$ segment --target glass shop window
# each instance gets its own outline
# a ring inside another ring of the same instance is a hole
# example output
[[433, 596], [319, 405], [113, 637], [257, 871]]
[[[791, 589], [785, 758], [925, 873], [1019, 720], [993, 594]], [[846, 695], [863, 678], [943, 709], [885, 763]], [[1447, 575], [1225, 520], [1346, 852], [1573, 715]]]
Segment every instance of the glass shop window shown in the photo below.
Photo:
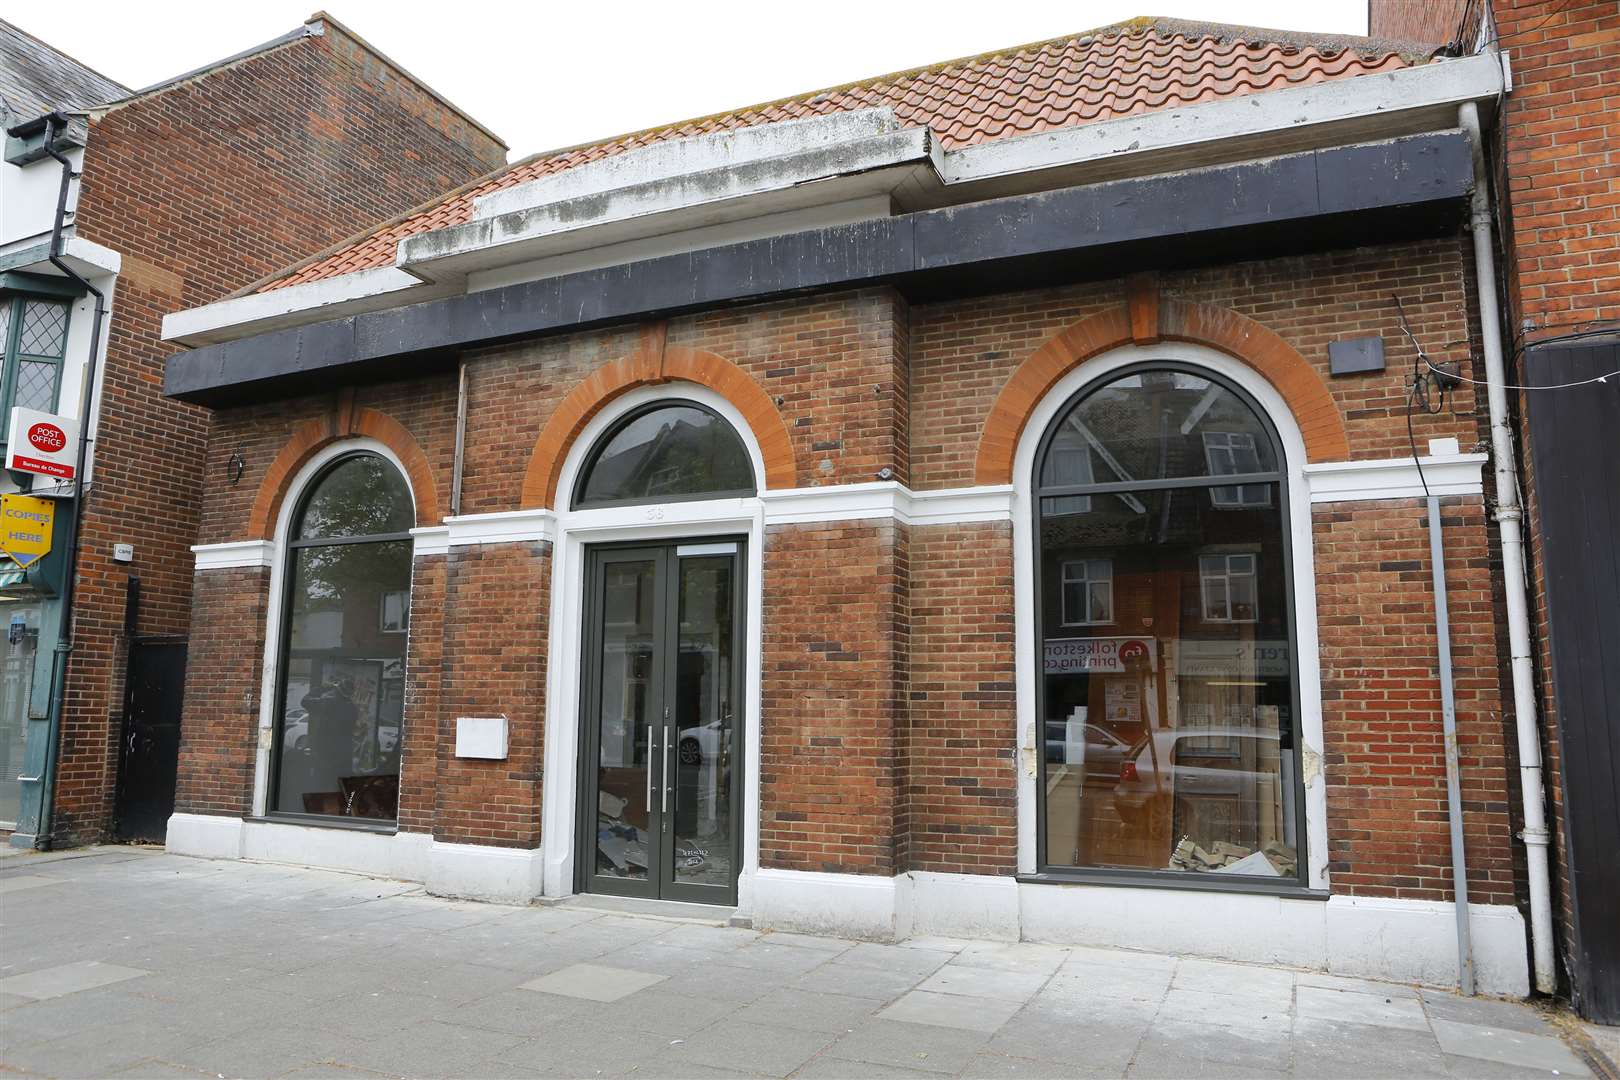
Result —
[[[69, 306], [65, 301], [8, 293], [0, 295], [0, 346], [4, 351], [4, 361], [0, 368], [0, 427], [9, 425], [11, 408], [15, 406], [50, 412], [57, 412], [61, 372], [67, 341]], [[0, 431], [0, 445], [9, 439], [9, 431]]]
[[311, 482], [295, 517], [287, 552], [279, 714], [273, 749], [276, 772], [270, 805], [272, 813], [394, 821], [397, 817], [413, 543], [408, 530], [416, 523], [410, 494], [400, 471], [379, 455], [361, 452], [338, 459]]
[[666, 401], [630, 412], [600, 438], [585, 464], [572, 502], [575, 509], [639, 503], [750, 496], [756, 493], [753, 468], [743, 442], [728, 422], [709, 408], [690, 401]]
[[[1040, 795], [1042, 871], [1114, 872], [1134, 876], [1270, 879], [1284, 885], [1302, 881], [1303, 796], [1299, 764], [1282, 455], [1272, 428], [1247, 396], [1207, 372], [1171, 365], [1128, 369], [1078, 393], [1049, 431], [1037, 460], [1039, 698], [1044, 734]], [[1082, 480], [1063, 456], [1083, 444], [1096, 473]]]

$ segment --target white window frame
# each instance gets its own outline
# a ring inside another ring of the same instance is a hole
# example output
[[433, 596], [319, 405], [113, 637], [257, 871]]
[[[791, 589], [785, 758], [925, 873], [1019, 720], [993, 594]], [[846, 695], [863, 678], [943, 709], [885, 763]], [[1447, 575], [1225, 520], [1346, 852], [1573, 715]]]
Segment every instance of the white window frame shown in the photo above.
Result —
[[[1247, 392], [1276, 427], [1284, 459], [1279, 463], [1289, 495], [1283, 527], [1292, 557], [1295, 642], [1302, 743], [1299, 752], [1305, 790], [1306, 836], [1301, 858], [1305, 860], [1307, 885], [1320, 890], [1328, 887], [1328, 843], [1326, 783], [1318, 764], [1324, 743], [1321, 678], [1311, 514], [1311, 490], [1303, 465], [1306, 459], [1304, 438], [1284, 398], [1267, 379], [1243, 362], [1204, 346], [1180, 342], [1163, 342], [1152, 346], [1124, 345], [1080, 363], [1056, 381], [1030, 413], [1017, 446], [1014, 473], [1014, 593], [1016, 640], [1017, 736], [1026, 754], [1036, 754], [1041, 721], [1035, 712], [1036, 684], [1041, 672], [1037, 620], [1034, 468], [1041, 440], [1079, 389], [1118, 369], [1146, 361], [1179, 361], [1207, 368]], [[1036, 872], [1036, 769], [1018, 770], [1018, 872]], [[1130, 889], [1131, 903], [1141, 903], [1142, 890]], [[1207, 904], [1209, 894], [1197, 893], [1198, 904]]]
[[[1108, 625], [1113, 624], [1112, 560], [1107, 558], [1063, 560], [1060, 570], [1060, 594], [1061, 624], [1066, 627]], [[1082, 585], [1085, 602], [1085, 610], [1082, 618], [1072, 618], [1069, 603], [1069, 585]], [[1092, 585], [1104, 585], [1106, 592], [1106, 610], [1101, 618], [1093, 609]], [[1100, 567], [1103, 572], [1095, 577], [1090, 571]], [[1071, 577], [1071, 571], [1079, 568], [1079, 577]]]
[[[1258, 577], [1258, 554], [1253, 552], [1216, 552], [1199, 555], [1200, 596], [1203, 621], [1209, 623], [1232, 624], [1254, 624], [1259, 618]], [[1252, 598], [1252, 618], [1235, 617], [1232, 585], [1233, 580], [1242, 578], [1248, 579]], [[1217, 583], [1224, 598], [1225, 615], [1215, 614], [1210, 603], [1210, 587]], [[1234, 570], [1234, 560], [1247, 560], [1248, 570]]]
[[[1256, 466], [1250, 472], [1264, 472], [1259, 462], [1258, 447], [1253, 434], [1248, 432], [1203, 431], [1202, 437], [1207, 465], [1212, 476], [1243, 475], [1243, 471], [1237, 468], [1236, 454], [1246, 450], [1253, 458]], [[1271, 503], [1270, 483], [1256, 484], [1242, 484], [1210, 488], [1212, 505], [1222, 509], [1269, 507]], [[1258, 499], [1250, 497], [1256, 491], [1259, 495]]]

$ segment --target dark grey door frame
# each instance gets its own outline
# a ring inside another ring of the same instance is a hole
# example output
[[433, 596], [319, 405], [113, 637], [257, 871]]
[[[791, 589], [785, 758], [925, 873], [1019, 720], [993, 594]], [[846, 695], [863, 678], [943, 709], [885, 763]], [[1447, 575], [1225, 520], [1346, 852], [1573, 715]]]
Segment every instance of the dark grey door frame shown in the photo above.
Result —
[[[737, 880], [743, 855], [742, 815], [747, 652], [745, 648], [747, 549], [746, 536], [728, 535], [585, 545], [580, 695], [575, 854], [575, 891], [723, 905], [736, 904]], [[679, 614], [679, 548], [688, 544], [735, 544], [731, 558], [732, 718], [729, 735], [728, 798], [731, 871], [724, 887], [675, 881], [673, 818], [677, 810], [668, 803], [679, 797], [675, 785], [678, 721], [675, 715], [680, 637]], [[646, 713], [657, 732], [656, 742], [649, 739], [648, 871], [645, 880], [619, 878], [595, 873], [601, 731], [602, 667], [605, 627], [602, 600], [606, 567], [614, 563], [649, 562], [654, 563], [653, 652]]]

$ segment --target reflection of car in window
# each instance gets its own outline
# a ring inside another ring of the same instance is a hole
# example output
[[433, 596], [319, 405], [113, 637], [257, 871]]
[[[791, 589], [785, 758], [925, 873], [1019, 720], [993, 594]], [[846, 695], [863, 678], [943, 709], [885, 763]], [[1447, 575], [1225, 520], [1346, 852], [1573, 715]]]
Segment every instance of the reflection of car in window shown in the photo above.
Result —
[[[1105, 779], [1111, 782], [1118, 779], [1123, 762], [1133, 748], [1132, 742], [1095, 723], [1087, 723], [1084, 727], [1084, 770], [1088, 779]], [[1065, 763], [1068, 756], [1066, 752], [1067, 732], [1067, 720], [1050, 720], [1046, 721], [1045, 751], [1047, 761], [1053, 763]]]
[[[1123, 820], [1139, 822], [1154, 801], [1178, 797], [1251, 797], [1260, 782], [1272, 783], [1277, 774], [1279, 733], [1250, 727], [1215, 728], [1202, 726], [1155, 732], [1151, 746], [1145, 737], [1136, 744], [1122, 763], [1115, 792], [1115, 807]], [[1225, 752], [1214, 758], [1204, 749], [1214, 740], [1224, 740], [1235, 752]], [[1270, 763], [1270, 767], [1251, 769], [1232, 767], [1231, 762]]]
[[681, 765], [695, 766], [707, 761], [718, 761], [726, 731], [722, 718], [702, 724], [680, 729], [677, 752]]

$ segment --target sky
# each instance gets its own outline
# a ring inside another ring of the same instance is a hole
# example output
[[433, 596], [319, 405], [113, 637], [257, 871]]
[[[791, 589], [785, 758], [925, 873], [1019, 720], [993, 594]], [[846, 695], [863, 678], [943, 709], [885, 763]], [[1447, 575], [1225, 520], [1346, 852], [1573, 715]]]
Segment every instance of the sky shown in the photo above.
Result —
[[[1142, 14], [1339, 34], [1365, 34], [1367, 0], [1075, 0], [1051, 2], [935, 0], [919, 4], [836, 0], [790, 5], [738, 2], [499, 2], [495, 0], [329, 0], [328, 13], [508, 142], [513, 158], [959, 57], [1082, 31]], [[319, 0], [92, 0], [53, 4], [0, 0], [2, 17], [113, 79], [137, 89], [207, 64], [283, 34], [305, 22]]]

